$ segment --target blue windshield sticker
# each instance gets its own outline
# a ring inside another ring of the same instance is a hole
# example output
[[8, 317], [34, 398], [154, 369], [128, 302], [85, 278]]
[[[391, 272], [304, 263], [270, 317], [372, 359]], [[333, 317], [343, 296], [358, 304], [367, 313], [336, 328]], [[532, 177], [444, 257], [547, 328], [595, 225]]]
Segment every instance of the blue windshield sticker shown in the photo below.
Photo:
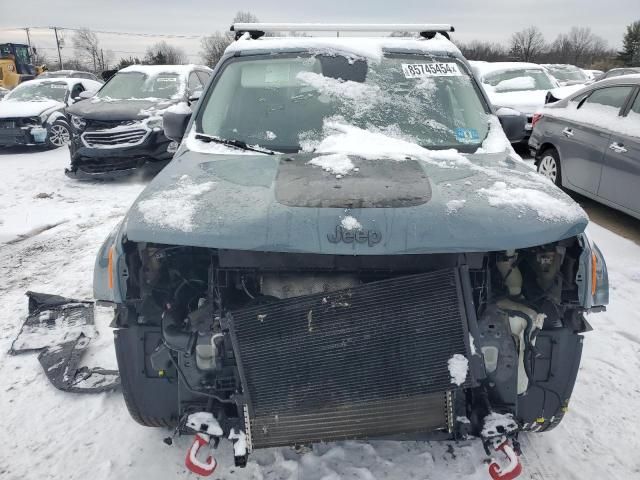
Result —
[[477, 130], [472, 128], [455, 128], [455, 134], [456, 140], [461, 143], [478, 143], [480, 138]]

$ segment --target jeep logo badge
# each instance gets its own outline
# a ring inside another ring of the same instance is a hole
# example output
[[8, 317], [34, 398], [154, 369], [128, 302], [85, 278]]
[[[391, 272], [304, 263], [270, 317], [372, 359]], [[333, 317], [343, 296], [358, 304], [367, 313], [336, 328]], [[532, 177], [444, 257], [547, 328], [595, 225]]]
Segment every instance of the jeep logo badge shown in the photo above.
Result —
[[380, 232], [376, 230], [366, 230], [360, 229], [352, 231], [353, 230], [348, 230], [339, 225], [336, 228], [335, 233], [331, 233], [327, 234], [328, 241], [335, 244], [342, 242], [350, 244], [351, 243], [367, 244], [371, 247], [379, 243], [382, 237]]

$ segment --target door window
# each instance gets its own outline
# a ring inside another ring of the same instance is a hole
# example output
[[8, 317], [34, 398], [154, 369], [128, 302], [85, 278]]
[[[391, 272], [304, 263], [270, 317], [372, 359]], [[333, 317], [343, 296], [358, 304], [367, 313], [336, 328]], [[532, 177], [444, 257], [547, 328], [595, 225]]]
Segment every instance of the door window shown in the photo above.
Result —
[[203, 86], [206, 85], [210, 77], [210, 75], [208, 72], [200, 71], [196, 71], [196, 73], [200, 80]]
[[640, 93], [638, 93], [634, 102], [630, 110], [630, 117], [632, 113], [633, 113], [637, 115], [640, 115]]
[[191, 72], [189, 76], [188, 83], [188, 87], [189, 95], [191, 95], [199, 91], [203, 91], [203, 86], [200, 80], [196, 74], [195, 72]]
[[594, 123], [598, 125], [603, 125], [612, 120], [618, 120], [620, 112], [633, 88], [626, 86], [617, 86], [615, 87], [609, 87], [596, 90], [578, 107], [581, 112], [581, 117], [588, 123]]

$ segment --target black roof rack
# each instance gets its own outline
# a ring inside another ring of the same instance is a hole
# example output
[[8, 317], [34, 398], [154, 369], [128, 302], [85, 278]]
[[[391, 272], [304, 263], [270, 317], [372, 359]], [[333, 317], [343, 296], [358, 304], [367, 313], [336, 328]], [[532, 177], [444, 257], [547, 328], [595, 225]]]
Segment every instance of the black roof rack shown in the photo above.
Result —
[[440, 33], [448, 39], [450, 38], [449, 33], [456, 30], [451, 24], [332, 24], [310, 23], [236, 23], [231, 25], [230, 30], [234, 32], [236, 40], [246, 33], [253, 39], [257, 39], [265, 35], [266, 32], [301, 31], [371, 32], [391, 32], [395, 31], [414, 32], [418, 32], [421, 37], [428, 39], [434, 38], [436, 34]]

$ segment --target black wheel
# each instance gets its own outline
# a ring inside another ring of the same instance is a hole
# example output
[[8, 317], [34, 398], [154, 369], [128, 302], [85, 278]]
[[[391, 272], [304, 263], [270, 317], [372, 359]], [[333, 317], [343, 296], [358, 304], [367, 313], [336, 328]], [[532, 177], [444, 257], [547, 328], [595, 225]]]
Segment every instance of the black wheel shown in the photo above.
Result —
[[561, 168], [559, 156], [557, 150], [553, 148], [547, 148], [541, 155], [537, 165], [537, 172], [553, 181], [556, 185], [560, 187], [562, 186], [561, 177]]
[[114, 331], [116, 354], [120, 376], [122, 393], [128, 410], [132, 418], [141, 425], [152, 427], [174, 427], [178, 421], [178, 389], [176, 381], [168, 378], [163, 378], [151, 371], [146, 357], [152, 353], [160, 338], [160, 331], [155, 328], [137, 327], [122, 328]]
[[68, 123], [64, 119], [60, 118], [53, 122], [47, 129], [48, 131], [47, 136], [46, 143], [49, 148], [56, 148], [64, 146], [68, 144], [70, 140], [71, 134], [71, 129]]

